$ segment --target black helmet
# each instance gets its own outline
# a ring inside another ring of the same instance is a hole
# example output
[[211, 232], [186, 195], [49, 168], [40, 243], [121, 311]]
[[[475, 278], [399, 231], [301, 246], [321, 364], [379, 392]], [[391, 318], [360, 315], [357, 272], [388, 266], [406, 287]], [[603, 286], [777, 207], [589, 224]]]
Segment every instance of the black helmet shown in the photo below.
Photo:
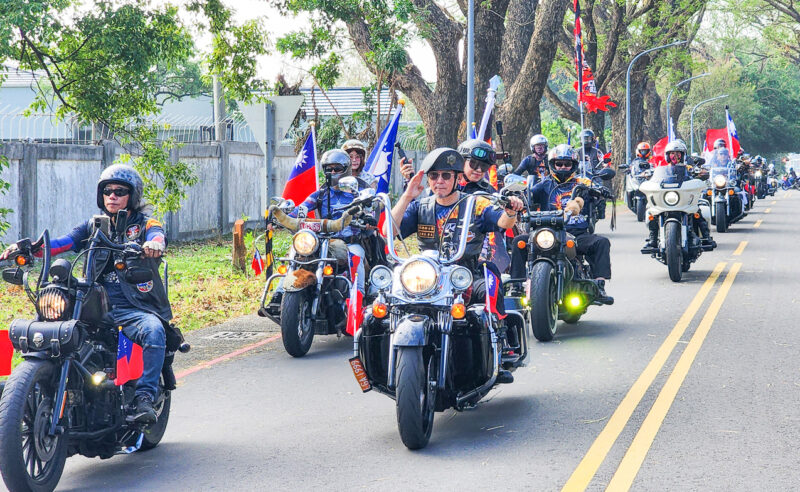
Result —
[[459, 152], [451, 148], [446, 147], [442, 147], [433, 150], [425, 156], [421, 165], [421, 170], [427, 173], [433, 171], [453, 171], [457, 173], [462, 173], [464, 168], [464, 159]]
[[486, 142], [479, 139], [472, 139], [465, 141], [459, 146], [458, 151], [464, 159], [471, 159], [487, 163], [491, 165], [495, 164], [496, 157], [496, 153], [492, 146]]
[[580, 138], [582, 145], [586, 146], [590, 146], [594, 143], [595, 135], [593, 131], [589, 129], [585, 129], [580, 133]]
[[103, 190], [107, 184], [118, 184], [126, 186], [130, 189], [130, 192], [127, 209], [132, 210], [137, 210], [140, 208], [143, 194], [143, 181], [139, 173], [131, 166], [127, 164], [115, 164], [102, 171], [97, 184], [97, 204], [100, 209], [105, 211], [103, 196]]
[[337, 186], [339, 179], [352, 175], [350, 156], [344, 151], [340, 149], [332, 149], [325, 152], [322, 156], [320, 162], [320, 166], [323, 170], [326, 165], [338, 164], [344, 168], [343, 171], [335, 173], [331, 173], [331, 186]]
[[726, 148], [727, 144], [725, 140], [721, 138], [719, 138], [714, 141], [713, 148], [715, 149], [722, 148]]
[[[550, 151], [548, 158], [548, 167], [551, 174], [557, 182], [562, 183], [568, 180], [574, 175], [578, 168], [578, 160], [576, 156], [575, 151], [569, 144], [560, 144]], [[555, 165], [556, 161], [561, 162], [567, 161], [571, 163], [571, 167], [567, 170], [556, 170]]]

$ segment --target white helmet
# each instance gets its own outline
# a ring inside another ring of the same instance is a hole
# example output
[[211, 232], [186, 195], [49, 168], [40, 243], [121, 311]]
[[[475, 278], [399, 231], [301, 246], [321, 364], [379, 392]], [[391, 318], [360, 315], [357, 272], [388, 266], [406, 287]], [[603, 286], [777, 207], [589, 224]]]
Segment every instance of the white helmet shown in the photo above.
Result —
[[549, 143], [547, 138], [541, 134], [537, 134], [530, 138], [529, 146], [532, 153], [534, 150], [534, 146], [542, 143], [545, 147], [545, 155], [547, 152]]

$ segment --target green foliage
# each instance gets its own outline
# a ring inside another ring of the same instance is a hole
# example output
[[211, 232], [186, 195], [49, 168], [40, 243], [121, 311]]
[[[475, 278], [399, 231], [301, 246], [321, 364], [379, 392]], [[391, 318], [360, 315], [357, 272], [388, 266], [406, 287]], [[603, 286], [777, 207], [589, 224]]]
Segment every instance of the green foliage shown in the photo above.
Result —
[[[5, 218], [8, 214], [13, 213], [11, 209], [0, 207], [0, 237], [9, 229], [10, 225]], [[10, 189], [10, 183], [0, 179], [0, 196], [5, 195]], [[3, 170], [8, 167], [8, 160], [6, 156], [0, 154], [0, 174], [2, 174]], [[0, 246], [2, 246], [2, 242], [0, 242]]]
[[[568, 125], [563, 118], [554, 117], [550, 112], [542, 112], [541, 132], [547, 138], [550, 143], [549, 147], [552, 148], [559, 144], [567, 142]], [[573, 131], [578, 133], [579, 129]]]
[[136, 129], [130, 139], [141, 144], [141, 154], [135, 157], [128, 154], [123, 154], [120, 159], [124, 164], [132, 161], [134, 166], [142, 176], [144, 183], [144, 200], [154, 207], [154, 216], [162, 219], [167, 212], [174, 212], [180, 209], [182, 200], [186, 198], [186, 189], [197, 183], [198, 179], [191, 165], [180, 161], [174, 163], [170, 158], [170, 150], [176, 147], [172, 140], [158, 141], [157, 137], [159, 128], [155, 125], [149, 127], [145, 126]]

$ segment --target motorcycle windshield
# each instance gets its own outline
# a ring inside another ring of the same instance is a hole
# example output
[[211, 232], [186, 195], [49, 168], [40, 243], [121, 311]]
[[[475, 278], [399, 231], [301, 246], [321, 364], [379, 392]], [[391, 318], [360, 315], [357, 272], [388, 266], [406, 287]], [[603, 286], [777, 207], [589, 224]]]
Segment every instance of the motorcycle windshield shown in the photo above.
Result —
[[735, 181], [736, 177], [736, 172], [735, 168], [729, 167], [713, 167], [710, 171], [710, 179], [713, 180], [716, 176], [721, 175], [725, 177], [729, 181]]
[[665, 165], [667, 166], [662, 166], [656, 167], [650, 180], [650, 181], [663, 184], [671, 185], [679, 185], [685, 181], [691, 179], [686, 170], [686, 166]]
[[732, 159], [728, 150], [723, 148], [715, 150], [709, 157], [705, 166], [709, 168], [728, 167], [735, 167]]

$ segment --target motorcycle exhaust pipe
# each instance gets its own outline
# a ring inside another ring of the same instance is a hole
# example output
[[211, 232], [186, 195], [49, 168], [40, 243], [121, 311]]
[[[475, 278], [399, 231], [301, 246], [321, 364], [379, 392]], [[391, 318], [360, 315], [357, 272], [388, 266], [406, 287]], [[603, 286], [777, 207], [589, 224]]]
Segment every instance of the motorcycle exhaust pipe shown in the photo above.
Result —
[[456, 398], [456, 405], [459, 409], [463, 408], [464, 404], [468, 402], [476, 396], [483, 397], [493, 387], [499, 373], [500, 353], [497, 335], [493, 327], [489, 325], [490, 334], [492, 342], [492, 358], [493, 362], [492, 367], [492, 375], [487, 382], [463, 395]]

